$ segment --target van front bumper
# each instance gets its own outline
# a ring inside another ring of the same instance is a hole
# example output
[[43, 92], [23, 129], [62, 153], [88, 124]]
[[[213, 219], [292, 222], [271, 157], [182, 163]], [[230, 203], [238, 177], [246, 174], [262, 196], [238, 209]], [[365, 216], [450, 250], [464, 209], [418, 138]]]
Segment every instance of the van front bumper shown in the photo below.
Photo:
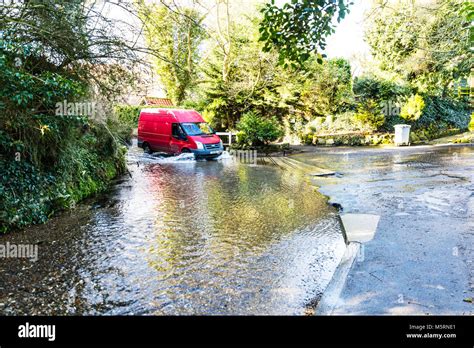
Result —
[[192, 152], [196, 158], [214, 158], [218, 157], [222, 154], [223, 150], [224, 149], [214, 150], [208, 150], [202, 149], [204, 150], [195, 149], [191, 149]]

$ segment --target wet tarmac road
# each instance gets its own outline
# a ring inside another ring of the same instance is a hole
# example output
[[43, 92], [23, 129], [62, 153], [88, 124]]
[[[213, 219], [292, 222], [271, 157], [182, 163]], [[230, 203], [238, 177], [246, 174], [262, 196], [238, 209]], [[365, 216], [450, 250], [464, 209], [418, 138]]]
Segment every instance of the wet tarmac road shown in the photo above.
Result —
[[359, 213], [380, 215], [380, 221], [374, 239], [364, 244], [348, 277], [337, 306], [331, 314], [474, 314], [473, 304], [465, 301], [474, 298], [474, 146], [450, 146], [446, 147], [376, 148], [364, 148], [359, 150], [354, 148], [322, 149], [294, 157], [301, 161], [340, 172], [340, 177], [313, 178], [314, 184], [320, 186], [320, 191], [331, 198], [331, 202], [341, 205], [344, 213]]

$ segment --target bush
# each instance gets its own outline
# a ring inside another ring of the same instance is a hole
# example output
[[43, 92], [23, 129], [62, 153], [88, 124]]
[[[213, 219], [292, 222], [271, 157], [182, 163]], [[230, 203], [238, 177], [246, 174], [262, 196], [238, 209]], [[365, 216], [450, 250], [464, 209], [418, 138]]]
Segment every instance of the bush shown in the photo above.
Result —
[[404, 98], [411, 93], [411, 89], [407, 84], [402, 84], [372, 76], [362, 76], [354, 79], [353, 90], [358, 106], [358, 119], [362, 124], [362, 126], [367, 126], [372, 130], [378, 130], [393, 131], [393, 125], [397, 124], [403, 121], [398, 115], [384, 113], [382, 109], [383, 118], [378, 111], [374, 103], [385, 106], [398, 104]]
[[379, 104], [373, 99], [370, 99], [366, 101], [359, 104], [357, 112], [355, 115], [356, 119], [363, 124], [367, 124], [369, 126], [374, 130], [378, 129], [383, 125], [385, 121], [385, 117], [383, 113]]
[[471, 120], [468, 127], [470, 131], [474, 131], [474, 113], [472, 113], [471, 116]]
[[372, 145], [389, 144], [393, 143], [394, 135], [389, 133], [379, 133], [377, 134], [368, 135], [356, 134], [344, 134], [321, 136], [313, 136], [312, 143], [314, 145], [339, 146], [349, 146]]
[[432, 96], [433, 97], [425, 97], [425, 107], [420, 118], [414, 123], [414, 129], [420, 129], [427, 128], [430, 126], [434, 126], [440, 130], [452, 128], [456, 128], [462, 130], [468, 129], [471, 113], [467, 104], [465, 103]]
[[421, 143], [426, 143], [434, 139], [455, 135], [461, 132], [459, 129], [441, 129], [435, 125], [431, 125], [425, 129], [418, 129], [410, 132], [410, 140], [412, 144]]
[[243, 115], [236, 128], [240, 131], [239, 138], [239, 143], [245, 143], [252, 146], [267, 144], [272, 141], [276, 140], [283, 135], [283, 131], [275, 118], [265, 119], [252, 112], [250, 112]]
[[394, 82], [386, 80], [382, 80], [373, 76], [364, 76], [354, 78], [353, 91], [357, 99], [361, 102], [368, 100], [374, 100], [381, 102], [395, 101], [404, 96], [408, 95], [410, 92], [410, 88], [404, 85], [398, 84]]
[[[86, 27], [76, 25], [66, 29], [63, 25], [71, 19], [55, 14], [57, 18], [65, 19], [62, 23], [50, 23], [51, 35], [42, 36], [42, 40], [35, 40], [30, 29], [26, 34], [20, 26], [10, 27], [12, 31], [2, 28], [0, 38], [0, 233], [34, 224], [44, 222], [56, 211], [68, 207], [83, 198], [106, 188], [111, 179], [125, 170], [125, 151], [120, 138], [126, 139], [129, 130], [110, 120], [109, 108], [94, 122], [95, 115], [90, 112], [75, 111], [63, 116], [57, 105], [66, 102], [95, 102], [101, 100], [111, 100], [112, 95], [107, 84], [114, 78], [126, 78], [128, 74], [99, 69], [101, 78], [94, 60], [83, 60], [78, 65], [62, 63], [63, 52], [74, 52], [80, 56], [82, 51], [75, 50], [88, 46], [88, 41], [70, 41], [79, 45], [62, 47], [57, 40], [60, 31], [54, 31], [58, 24], [61, 30], [65, 29], [69, 33], [83, 33]], [[63, 10], [49, 2], [43, 2], [48, 6], [26, 11], [33, 16], [49, 13], [49, 10]], [[42, 15], [35, 18], [40, 29], [45, 29], [42, 23], [47, 18]], [[73, 14], [69, 6], [66, 14]], [[103, 84], [103, 88], [95, 88]]]
[[402, 107], [400, 112], [400, 116], [404, 119], [412, 122], [417, 120], [420, 118], [425, 107], [425, 103], [423, 97], [417, 94], [410, 97]]

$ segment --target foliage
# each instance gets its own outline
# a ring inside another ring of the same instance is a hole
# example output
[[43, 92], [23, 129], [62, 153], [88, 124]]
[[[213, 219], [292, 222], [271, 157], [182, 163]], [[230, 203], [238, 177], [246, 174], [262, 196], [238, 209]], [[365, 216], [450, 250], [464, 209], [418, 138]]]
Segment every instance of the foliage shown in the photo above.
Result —
[[469, 125], [468, 124], [468, 128], [470, 131], [474, 131], [474, 113], [471, 114], [471, 119]]
[[392, 144], [394, 139], [394, 135], [389, 133], [378, 133], [366, 135], [359, 133], [350, 133], [348, 134], [322, 135], [310, 135], [303, 139], [306, 144], [320, 145], [329, 146], [350, 146], [373, 145], [383, 145]]
[[[92, 194], [106, 189], [109, 181], [124, 171], [124, 151], [120, 148], [116, 154], [110, 144], [115, 141], [103, 124], [93, 128], [78, 142], [65, 142], [63, 152], [58, 161], [56, 168], [48, 170], [41, 170], [29, 161], [22, 158], [23, 143], [14, 141], [4, 132], [0, 131], [0, 141], [1, 153], [5, 155], [0, 158], [0, 165], [2, 172], [0, 179], [0, 232], [4, 232], [36, 223], [43, 223], [55, 212], [72, 206], [80, 200]], [[19, 160], [11, 160], [15, 158]]]
[[410, 83], [419, 92], [445, 96], [451, 93], [450, 87], [453, 82], [468, 76], [472, 65], [472, 55], [470, 51], [470, 22], [467, 15], [463, 15], [464, 7], [462, 0], [440, 0], [423, 5], [413, 2], [399, 2], [389, 5], [385, 3], [375, 8], [370, 18], [369, 28], [366, 32], [366, 40], [370, 46], [373, 55], [380, 64], [382, 70], [393, 72]]
[[421, 116], [414, 124], [415, 129], [427, 129], [430, 127], [437, 129], [444, 129], [455, 128], [460, 130], [464, 130], [468, 128], [471, 115], [470, 109], [465, 103], [435, 96], [425, 97], [425, 107]]
[[[467, 104], [454, 101], [457, 96], [452, 86], [467, 78], [472, 64], [472, 55], [469, 50], [469, 24], [464, 6], [460, 0], [440, 0], [421, 5], [415, 2], [379, 3], [372, 11], [365, 40], [369, 43], [373, 55], [378, 62], [381, 70], [378, 74], [388, 76], [393, 80], [406, 82], [409, 86], [404, 86], [402, 93], [386, 93], [387, 89], [380, 87], [386, 82], [376, 83], [365, 78], [354, 83], [354, 91], [358, 100], [368, 98], [379, 100], [394, 99], [404, 103], [399, 116], [387, 117], [383, 128], [389, 130], [395, 124], [405, 119], [413, 123], [413, 130], [424, 130], [435, 136], [449, 129], [466, 129], [468, 122]], [[361, 88], [367, 93], [360, 93]]]
[[[91, 11], [90, 4], [74, 1], [61, 4], [49, 0], [43, 1], [13, 2], [0, 8], [0, 104], [0, 212], [1, 232], [44, 221], [57, 210], [71, 206], [80, 199], [104, 189], [111, 179], [125, 170], [123, 141], [130, 137], [130, 129], [118, 123], [110, 113], [109, 101], [123, 92], [133, 74], [129, 73], [138, 61], [137, 52], [128, 50], [130, 42], [106, 30], [113, 30], [115, 22], [105, 18], [98, 10]], [[88, 115], [78, 112], [66, 115], [56, 113], [57, 104], [65, 102], [84, 102], [97, 104], [97, 112]]]
[[[379, 3], [369, 18], [368, 40], [380, 68], [369, 70], [365, 75], [352, 79], [350, 63], [343, 59], [322, 60], [318, 53], [325, 44], [326, 35], [334, 30], [333, 23], [325, 22], [331, 29], [323, 25], [317, 30], [308, 30], [312, 24], [338, 16], [340, 10], [346, 13], [348, 2], [330, 1], [291, 1], [279, 7], [273, 3], [267, 3], [258, 14], [250, 10], [240, 17], [226, 0], [213, 2], [217, 13], [215, 30], [204, 25], [207, 36], [203, 46], [208, 49], [205, 53], [206, 60], [201, 61], [197, 70], [199, 87], [187, 95], [183, 105], [197, 109], [216, 130], [234, 129], [243, 115], [251, 112], [264, 119], [275, 117], [284, 128], [288, 137], [306, 137], [312, 134], [324, 135], [334, 133], [387, 131], [393, 133], [393, 125], [407, 121], [401, 118], [400, 108], [404, 105], [403, 116], [409, 117], [414, 129], [445, 129], [465, 127], [465, 105], [453, 102], [448, 92], [450, 85], [466, 74], [466, 63], [472, 57], [460, 41], [465, 39], [465, 24], [469, 11], [465, 10], [460, 18], [454, 18], [459, 12], [458, 0], [440, 0], [437, 7], [429, 2], [425, 7], [415, 2]], [[176, 5], [172, 10], [181, 15], [184, 10]], [[452, 37], [457, 29], [461, 34], [459, 39]], [[328, 11], [313, 12], [327, 5]], [[301, 38], [296, 45], [292, 38]], [[423, 109], [420, 96], [426, 105]], [[162, 0], [161, 4], [172, 4]]]
[[[326, 37], [334, 32], [334, 26], [333, 19], [336, 17], [338, 22], [343, 19], [348, 11], [348, 6], [350, 2], [342, 0], [337, 1], [329, 0], [314, 1], [308, 0], [293, 0], [284, 4], [282, 7], [278, 7], [273, 0], [262, 8], [263, 18], [259, 27], [260, 35], [260, 40], [264, 42], [263, 50], [268, 53], [272, 48], [276, 48], [279, 53], [278, 63], [286, 67], [290, 65], [294, 66], [301, 65], [311, 57], [317, 50], [324, 51], [326, 44]], [[319, 53], [317, 62], [322, 63], [322, 57]]]
[[267, 119], [260, 117], [253, 112], [249, 112], [242, 117], [237, 127], [239, 131], [239, 143], [245, 143], [249, 145], [259, 145], [266, 144], [277, 139], [283, 135], [283, 132], [275, 118]]
[[353, 88], [354, 93], [357, 100], [361, 101], [369, 99], [376, 100], [379, 102], [397, 101], [409, 94], [411, 90], [409, 86], [388, 80], [382, 79], [372, 75], [363, 75], [354, 79]]
[[198, 53], [198, 48], [205, 36], [205, 32], [200, 23], [204, 18], [200, 13], [191, 8], [185, 8], [179, 13], [164, 5], [158, 5], [154, 4], [146, 5], [141, 1], [140, 14], [146, 26], [145, 35], [148, 45], [152, 49], [160, 50], [161, 55], [155, 58], [154, 61], [160, 79], [163, 84], [168, 95], [173, 101], [175, 105], [180, 105], [186, 98], [189, 92], [196, 86], [197, 74], [197, 68], [201, 57]]
[[319, 116], [323, 116], [334, 115], [348, 110], [353, 102], [351, 68], [349, 62], [342, 58], [326, 60], [322, 64], [318, 64], [314, 58], [308, 60], [307, 71], [303, 76], [304, 79], [298, 92], [300, 96], [299, 100], [304, 106], [302, 110], [308, 118], [313, 118]]
[[361, 123], [369, 125], [373, 130], [377, 130], [384, 124], [385, 120], [385, 116], [382, 112], [380, 104], [375, 100], [369, 99], [359, 104], [355, 117]]
[[372, 50], [372, 55], [380, 62], [382, 70], [395, 70], [400, 69], [404, 60], [416, 51], [417, 37], [416, 33], [420, 32], [426, 24], [426, 18], [417, 18], [416, 8], [407, 2], [399, 5], [394, 9], [391, 7], [383, 7], [379, 9], [377, 15], [372, 14], [372, 24], [366, 32], [366, 39]]
[[[464, 1], [461, 8], [461, 14], [466, 20], [468, 22], [472, 23], [474, 20], [474, 3], [471, 1]], [[471, 25], [469, 28], [469, 33], [470, 41], [473, 42], [474, 40], [474, 26]]]
[[409, 98], [403, 106], [402, 105], [400, 116], [404, 119], [408, 121], [415, 121], [420, 118], [425, 107], [425, 103], [423, 97], [417, 94], [415, 94]]
[[[226, 56], [220, 47], [216, 46], [203, 68], [206, 83], [202, 85], [203, 110], [203, 114], [215, 129], [233, 129], [242, 115], [249, 111], [254, 111], [260, 115], [281, 117], [288, 112], [288, 105], [286, 101], [292, 96], [282, 97], [278, 90], [281, 85], [280, 77], [285, 73], [276, 65], [277, 58], [275, 54], [262, 52], [257, 30], [258, 18], [249, 18], [244, 22], [232, 25], [230, 38], [233, 49], [231, 56]], [[228, 59], [229, 66], [224, 76], [222, 67]]]
[[410, 142], [413, 144], [420, 144], [427, 143], [432, 140], [440, 138], [445, 137], [456, 135], [462, 132], [461, 130], [454, 128], [439, 128], [433, 125], [429, 126], [430, 127], [419, 129], [415, 129], [410, 132]]
[[393, 126], [404, 121], [399, 115], [399, 107], [411, 93], [411, 88], [402, 82], [397, 82], [380, 78], [373, 75], [365, 75], [354, 79], [353, 90], [357, 108], [360, 110], [366, 109], [366, 105], [375, 102], [382, 107], [382, 112], [385, 117], [381, 126], [382, 118], [376, 119], [362, 113], [358, 119], [362, 126], [367, 118], [372, 119], [376, 123], [370, 122], [366, 124], [372, 129], [382, 129], [388, 131], [393, 131]]
[[129, 24], [128, 20], [109, 19], [108, 12], [118, 10], [129, 16], [137, 16], [133, 3], [118, 4], [105, 0], [100, 8], [95, 2], [72, 1], [62, 2], [51, 0], [33, 0], [31, 1], [14, 1], [5, 6], [0, 6], [0, 16], [1, 38], [12, 47], [4, 46], [5, 50], [13, 48], [23, 52], [16, 63], [36, 72], [47, 71], [69, 77], [79, 82], [87, 82], [90, 92], [95, 92], [108, 99], [114, 98], [119, 93], [133, 88], [145, 62], [144, 53], [157, 55], [158, 53], [140, 45], [136, 38], [142, 30]]
[[202, 109], [204, 116], [217, 129], [233, 128], [241, 116], [248, 111], [253, 111], [265, 117], [272, 116], [282, 119], [286, 116], [291, 117], [296, 113], [304, 116], [305, 120], [310, 120], [316, 116], [332, 115], [349, 109], [352, 103], [351, 78], [351, 69], [349, 63], [343, 59], [332, 59], [319, 64], [315, 55], [307, 61], [305, 70], [297, 70], [285, 69], [278, 65], [278, 58], [275, 52], [262, 53], [262, 47], [258, 40], [258, 33], [256, 29], [258, 24], [258, 18], [254, 18], [240, 26], [233, 26], [232, 44], [234, 48], [229, 71], [225, 82], [220, 68], [224, 58], [220, 49], [216, 49], [204, 69], [207, 82], [205, 86], [204, 98], [205, 102]]
[[307, 123], [305, 129], [305, 133], [316, 134], [320, 135], [333, 134], [343, 133], [360, 132], [370, 132], [372, 129], [372, 127], [365, 123], [364, 123], [357, 119], [355, 111], [346, 111], [346, 112], [338, 114], [332, 117], [318, 117], [311, 121]]
[[138, 125], [138, 120], [140, 112], [140, 111], [142, 107], [137, 105], [115, 105], [114, 107], [114, 111], [117, 116], [118, 120], [120, 120], [122, 123], [127, 124], [133, 127], [137, 127]]

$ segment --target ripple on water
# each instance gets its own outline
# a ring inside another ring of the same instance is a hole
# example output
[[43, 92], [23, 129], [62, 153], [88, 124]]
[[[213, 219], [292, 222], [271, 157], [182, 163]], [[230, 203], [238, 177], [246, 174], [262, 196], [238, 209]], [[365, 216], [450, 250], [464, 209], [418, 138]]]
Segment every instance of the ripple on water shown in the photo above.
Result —
[[[0, 269], [1, 284], [22, 284], [28, 289], [45, 286], [48, 292], [43, 296], [23, 296], [14, 287], [0, 288], [1, 313], [25, 314], [172, 314], [303, 314], [305, 305], [319, 296], [328, 282], [344, 250], [344, 243], [335, 211], [326, 205], [326, 200], [309, 185], [305, 176], [268, 166], [248, 166], [235, 163], [230, 158], [213, 161], [196, 161], [187, 155], [166, 158], [131, 150], [128, 159], [131, 177], [114, 188], [95, 209], [76, 210], [76, 215], [67, 213], [42, 226], [37, 226], [16, 235], [31, 239], [32, 234], [48, 240], [41, 249], [40, 259], [25, 275], [40, 275], [30, 284], [13, 275], [6, 283], [5, 266]], [[44, 285], [46, 279], [53, 274], [55, 286]], [[13, 235], [1, 236], [1, 241], [17, 238]], [[7, 268], [15, 269], [15, 262], [8, 262]], [[67, 255], [59, 259], [58, 251]]]

